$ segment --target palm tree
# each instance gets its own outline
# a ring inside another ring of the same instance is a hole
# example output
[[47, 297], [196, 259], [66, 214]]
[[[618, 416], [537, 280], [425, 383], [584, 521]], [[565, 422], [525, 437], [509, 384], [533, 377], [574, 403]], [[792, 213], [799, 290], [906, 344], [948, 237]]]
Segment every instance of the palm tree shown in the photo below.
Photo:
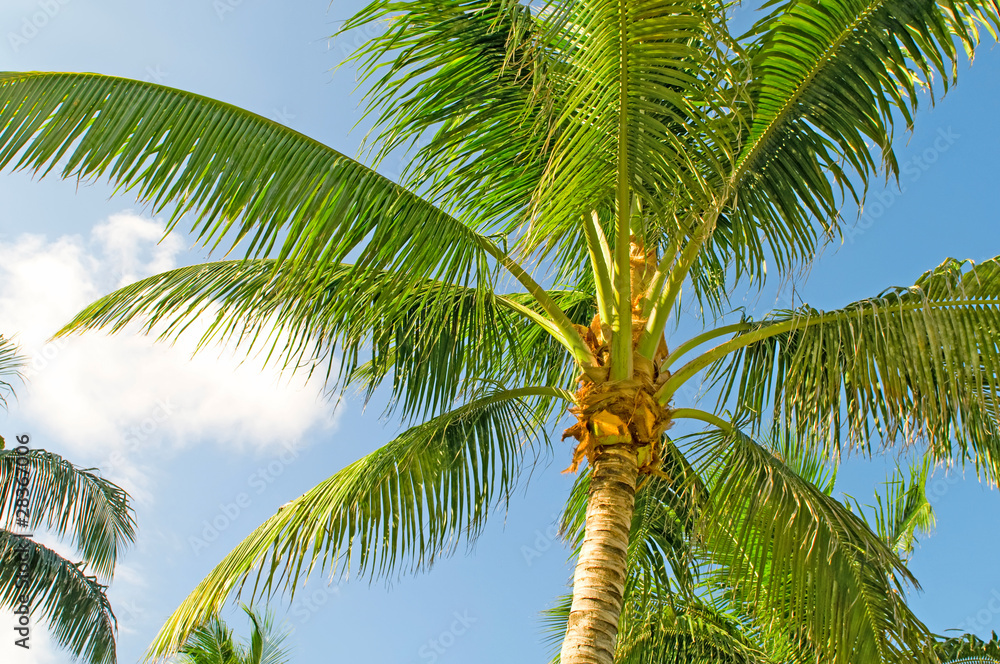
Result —
[[939, 659], [944, 664], [995, 664], [1000, 663], [1000, 639], [994, 631], [989, 641], [984, 641], [971, 634], [964, 634], [959, 637], [946, 638], [940, 637], [934, 648]]
[[[827, 313], [804, 307], [716, 327], [676, 345], [663, 335], [686, 291], [714, 316], [724, 311], [727, 283], [762, 284], [765, 273], [789, 275], [843, 228], [842, 203], [861, 200], [873, 177], [897, 170], [892, 138], [897, 122], [910, 126], [919, 100], [954, 83], [957, 60], [1000, 24], [993, 0], [790, 0], [773, 6], [746, 36], [729, 34], [726, 3], [689, 0], [554, 0], [541, 8], [508, 0], [376, 0], [346, 26], [386, 20], [389, 28], [357, 54], [371, 87], [368, 106], [378, 125], [376, 157], [422, 142], [400, 183], [285, 127], [228, 104], [153, 84], [91, 74], [0, 74], [0, 165], [77, 178], [106, 178], [158, 212], [173, 205], [169, 229], [193, 212], [193, 231], [208, 247], [237, 246], [247, 258], [173, 270], [117, 291], [83, 311], [65, 331], [122, 327], [135, 320], [169, 339], [205, 310], [215, 322], [203, 340], [240, 336], [264, 343], [285, 366], [317, 368], [342, 384], [391, 385], [394, 410], [414, 427], [281, 508], [220, 563], [169, 620], [150, 651], [165, 656], [254, 573], [263, 592], [294, 587], [304, 574], [352, 565], [373, 576], [425, 566], [479, 532], [494, 505], [505, 500], [565, 406], [578, 420], [564, 433], [577, 441], [571, 468], [586, 459], [590, 469], [586, 517], [561, 661], [609, 663], [615, 651], [634, 511], [677, 455], [713, 490], [697, 514], [699, 529], [731, 586], [745, 588], [757, 613], [784, 622], [832, 661], [877, 660], [923, 651], [923, 630], [893, 588], [911, 578], [886, 543], [756, 442], [770, 422], [795, 431], [803, 449], [869, 448], [878, 441], [923, 443], [935, 457], [970, 459], [988, 478], [997, 478], [999, 263], [947, 261], [914, 284]], [[717, 413], [674, 402], [682, 387], [705, 369], [724, 387]], [[681, 419], [705, 423], [708, 431], [679, 447], [663, 434]], [[710, 341], [715, 346], [679, 363]]]
[[243, 607], [251, 623], [252, 630], [247, 642], [240, 642], [234, 639], [233, 632], [219, 616], [211, 616], [194, 630], [179, 650], [178, 664], [286, 664], [290, 661], [288, 648], [282, 645], [289, 634], [277, 631], [270, 613], [261, 615], [251, 607]]
[[[38, 615], [46, 620], [57, 643], [90, 664], [113, 664], [117, 661], [115, 639], [116, 621], [105, 591], [112, 578], [115, 564], [122, 550], [133, 541], [135, 524], [125, 491], [87, 469], [78, 468], [56, 454], [40, 449], [30, 449], [30, 437], [21, 434], [8, 448], [0, 437], [0, 604], [26, 620]], [[22, 532], [34, 533], [41, 528], [54, 535], [70, 539], [82, 556], [81, 562], [72, 562]], [[13, 346], [0, 340], [0, 374], [5, 369], [13, 374], [24, 362]]]

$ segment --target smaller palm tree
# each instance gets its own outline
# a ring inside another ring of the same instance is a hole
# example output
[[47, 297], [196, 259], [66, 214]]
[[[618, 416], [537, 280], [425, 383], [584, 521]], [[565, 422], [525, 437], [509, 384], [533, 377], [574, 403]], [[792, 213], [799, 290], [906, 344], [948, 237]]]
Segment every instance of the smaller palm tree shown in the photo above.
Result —
[[[52, 452], [29, 448], [30, 438], [20, 435], [7, 446], [0, 437], [0, 607], [45, 620], [58, 644], [89, 664], [114, 664], [116, 660], [116, 621], [105, 592], [122, 549], [134, 541], [135, 524], [126, 491], [86, 469], [81, 469]], [[17, 375], [23, 361], [13, 344], [0, 337], [0, 405], [5, 406], [7, 397], [13, 394], [8, 377]], [[71, 541], [83, 558], [74, 563], [31, 538], [40, 529]]]
[[290, 659], [289, 648], [283, 645], [290, 632], [277, 629], [274, 623], [273, 615], [268, 612], [262, 615], [253, 608], [242, 606], [250, 620], [252, 629], [249, 640], [245, 642], [235, 641], [233, 632], [218, 615], [213, 615], [192, 632], [179, 651], [180, 657], [178, 664], [286, 664]]
[[935, 653], [943, 664], [1000, 664], [1000, 639], [995, 631], [990, 641], [984, 641], [972, 634], [964, 634], [960, 637], [948, 638], [940, 638], [935, 647]]

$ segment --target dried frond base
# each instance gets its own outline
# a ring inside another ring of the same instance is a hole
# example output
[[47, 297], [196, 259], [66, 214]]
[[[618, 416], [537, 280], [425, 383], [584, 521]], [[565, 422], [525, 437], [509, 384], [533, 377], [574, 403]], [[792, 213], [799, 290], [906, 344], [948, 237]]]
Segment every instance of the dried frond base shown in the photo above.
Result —
[[[669, 372], [659, 373], [657, 368], [662, 358], [658, 352], [657, 362], [640, 363], [636, 357], [634, 378], [626, 381], [607, 381], [607, 366], [590, 370], [579, 378], [580, 387], [576, 394], [576, 406], [568, 410], [578, 419], [577, 423], [565, 430], [562, 439], [574, 438], [578, 441], [571, 464], [564, 472], [576, 472], [584, 459], [591, 460], [592, 453], [601, 445], [627, 445], [637, 452], [641, 473], [652, 474], [659, 468], [661, 459], [660, 446], [664, 432], [672, 425], [671, 408], [659, 404], [653, 395], [669, 376]], [[581, 328], [586, 331], [585, 337], [596, 357], [605, 363], [608, 355], [607, 336], [599, 318], [595, 317], [589, 328]], [[666, 356], [666, 347], [663, 343], [662, 356]]]

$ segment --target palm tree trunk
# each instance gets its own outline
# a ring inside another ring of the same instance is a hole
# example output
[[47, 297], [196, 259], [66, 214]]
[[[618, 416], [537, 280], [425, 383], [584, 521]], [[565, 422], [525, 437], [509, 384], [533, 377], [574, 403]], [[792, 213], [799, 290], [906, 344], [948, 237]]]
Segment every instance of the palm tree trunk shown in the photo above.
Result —
[[600, 446], [593, 454], [590, 490], [587, 509], [585, 534], [574, 577], [572, 606], [561, 654], [561, 664], [612, 664], [623, 598], [627, 553], [638, 472], [637, 454], [626, 445]]

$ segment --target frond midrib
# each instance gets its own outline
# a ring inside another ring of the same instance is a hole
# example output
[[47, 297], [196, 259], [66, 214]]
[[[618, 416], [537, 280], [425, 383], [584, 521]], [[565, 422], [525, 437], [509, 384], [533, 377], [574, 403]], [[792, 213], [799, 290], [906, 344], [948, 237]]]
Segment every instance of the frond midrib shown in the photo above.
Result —
[[781, 121], [783, 121], [803, 94], [809, 89], [809, 85], [830, 61], [844, 42], [888, 0], [872, 0], [863, 12], [859, 14], [817, 60], [810, 72], [801, 82], [795, 92], [787, 99], [782, 107], [774, 116], [765, 129], [749, 148], [744, 152], [744, 156], [738, 160], [731, 182], [731, 190], [735, 190], [755, 159], [759, 148], [769, 142], [771, 136]]

